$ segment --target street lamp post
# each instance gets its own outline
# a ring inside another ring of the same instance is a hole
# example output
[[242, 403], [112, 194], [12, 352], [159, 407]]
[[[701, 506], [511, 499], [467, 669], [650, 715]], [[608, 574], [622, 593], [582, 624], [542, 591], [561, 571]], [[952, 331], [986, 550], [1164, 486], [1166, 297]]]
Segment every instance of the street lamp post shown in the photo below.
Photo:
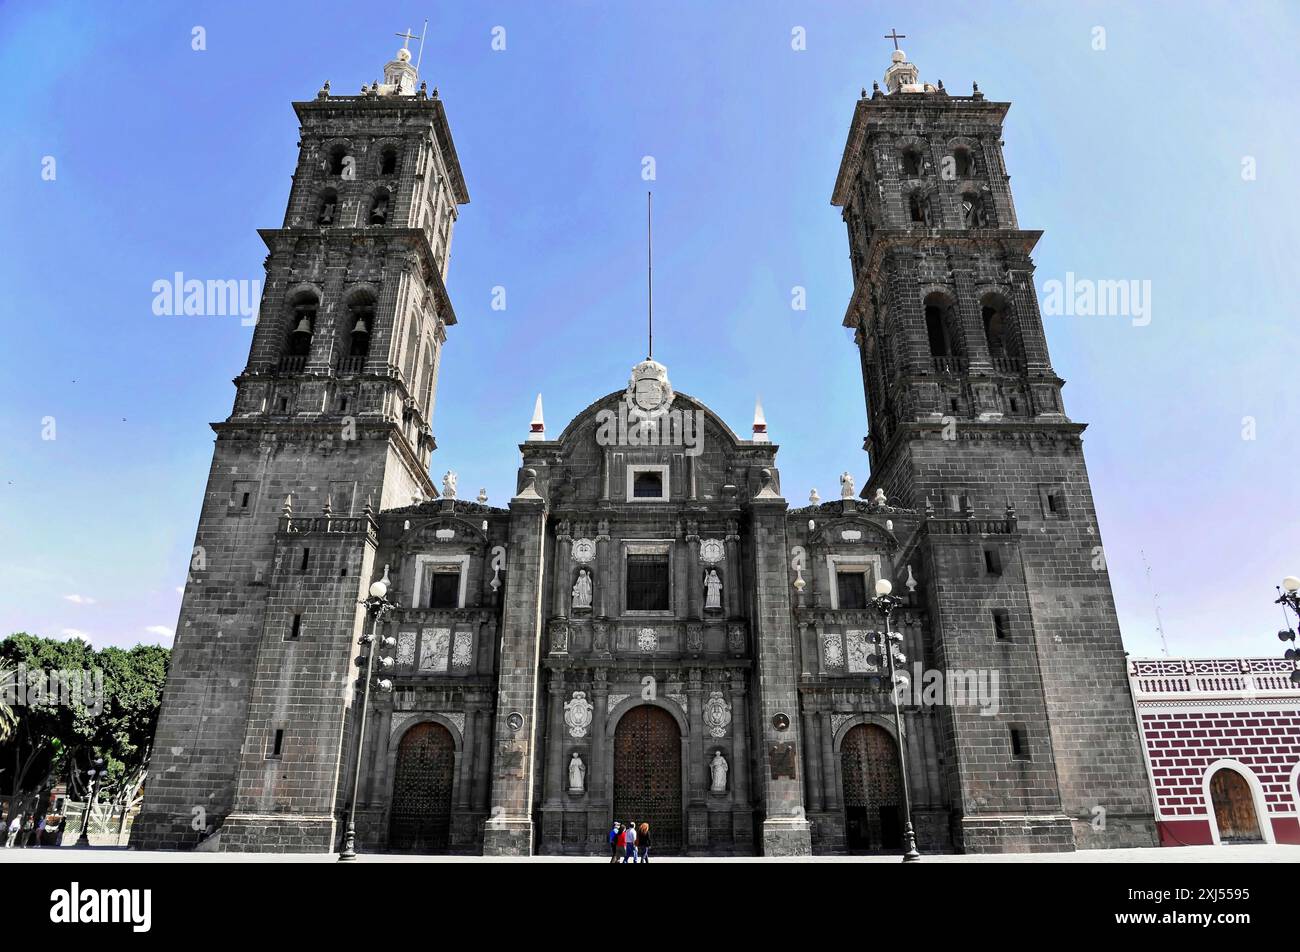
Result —
[[899, 703], [896, 663], [906, 663], [906, 658], [902, 649], [903, 635], [892, 633], [891, 615], [903, 599], [892, 595], [892, 582], [882, 578], [875, 582], [875, 596], [872, 600], [872, 605], [885, 621], [885, 632], [877, 634], [881, 660], [888, 682], [893, 705], [894, 718], [898, 743], [898, 755], [905, 825], [903, 862], [915, 862], [922, 859], [916, 847], [916, 840], [912, 821], [910, 797], [905, 751], [905, 734]]
[[78, 847], [89, 846], [89, 839], [88, 832], [90, 815], [97, 796], [99, 785], [105, 772], [103, 768], [104, 762], [101, 758], [96, 758], [95, 766], [87, 770], [88, 797], [82, 820], [82, 825], [80, 833], [75, 845]]
[[[374, 644], [379, 635], [379, 627], [384, 617], [399, 606], [397, 602], [387, 598], [390, 582], [388, 576], [388, 566], [385, 566], [384, 577], [370, 586], [369, 597], [363, 603], [372, 621], [371, 632], [362, 634], [358, 643], [367, 647], [361, 708], [358, 721], [352, 782], [352, 793], [344, 839], [343, 848], [338, 857], [339, 861], [355, 861], [357, 855], [355, 849], [356, 832], [355, 822], [365, 730], [371, 684], [377, 647], [390, 647], [396, 641], [390, 637], [384, 638], [379, 646]], [[392, 690], [392, 682], [381, 678], [377, 685], [384, 691]], [[393, 665], [392, 657], [383, 657], [380, 666], [387, 669]]]
[[1293, 684], [1300, 686], [1300, 647], [1296, 647], [1296, 632], [1292, 627], [1285, 610], [1288, 606], [1300, 621], [1300, 577], [1286, 576], [1278, 590], [1278, 597], [1274, 602], [1284, 606], [1283, 613], [1287, 628], [1278, 632], [1279, 640], [1292, 643], [1292, 647], [1286, 649], [1284, 657], [1293, 662], [1293, 669], [1289, 678]]

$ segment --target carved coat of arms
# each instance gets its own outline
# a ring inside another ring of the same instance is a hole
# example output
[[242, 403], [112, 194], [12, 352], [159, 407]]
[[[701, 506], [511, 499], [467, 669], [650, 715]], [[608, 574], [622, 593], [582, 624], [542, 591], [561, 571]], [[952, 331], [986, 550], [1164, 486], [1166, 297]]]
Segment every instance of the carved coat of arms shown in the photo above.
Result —
[[721, 692], [713, 691], [703, 706], [703, 715], [704, 723], [712, 737], [719, 738], [724, 737], [732, 718], [731, 708]]
[[576, 739], [586, 736], [593, 717], [593, 706], [587, 699], [584, 691], [574, 691], [571, 698], [564, 706], [564, 719], [569, 731], [570, 736]]

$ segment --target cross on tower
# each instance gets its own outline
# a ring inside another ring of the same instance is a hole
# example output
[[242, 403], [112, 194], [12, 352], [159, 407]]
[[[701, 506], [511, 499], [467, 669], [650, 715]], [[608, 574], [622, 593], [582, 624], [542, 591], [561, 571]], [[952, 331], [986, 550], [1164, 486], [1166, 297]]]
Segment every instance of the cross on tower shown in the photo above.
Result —
[[404, 33], [397, 33], [396, 36], [404, 39], [403, 49], [409, 49], [409, 43], [410, 39], [414, 38], [414, 34], [408, 26], [408, 30]]
[[895, 50], [899, 50], [898, 39], [907, 38], [907, 34], [897, 34], [896, 28], [891, 28], [891, 34], [885, 35], [884, 38], [893, 40]]

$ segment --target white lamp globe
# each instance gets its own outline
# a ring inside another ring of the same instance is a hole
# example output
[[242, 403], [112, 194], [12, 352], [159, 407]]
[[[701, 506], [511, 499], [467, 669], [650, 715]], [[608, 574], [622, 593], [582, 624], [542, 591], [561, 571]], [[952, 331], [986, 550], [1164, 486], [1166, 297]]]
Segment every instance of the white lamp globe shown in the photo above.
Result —
[[1294, 576], [1288, 576], [1283, 579], [1282, 586], [1288, 592], [1293, 593], [1300, 589], [1300, 577]]
[[370, 596], [380, 599], [385, 598], [388, 588], [387, 582], [380, 580], [372, 584], [369, 589]]
[[888, 596], [892, 591], [892, 583], [887, 579], [881, 578], [876, 581], [875, 586], [875, 591], [878, 596]]

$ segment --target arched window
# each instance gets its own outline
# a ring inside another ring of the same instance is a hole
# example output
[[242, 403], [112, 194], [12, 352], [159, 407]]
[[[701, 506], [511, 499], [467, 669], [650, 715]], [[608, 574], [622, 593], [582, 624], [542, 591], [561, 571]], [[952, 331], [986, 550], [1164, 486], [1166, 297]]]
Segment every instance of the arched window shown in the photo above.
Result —
[[910, 194], [908, 204], [909, 218], [912, 223], [933, 225], [933, 218], [930, 200], [919, 190]]
[[402, 361], [402, 375], [413, 398], [415, 394], [415, 375], [418, 364], [418, 334], [416, 318], [412, 317], [408, 330], [405, 350]]
[[392, 146], [387, 146], [382, 150], [380, 160], [380, 174], [386, 176], [395, 175], [397, 171], [397, 158], [398, 156], [396, 148]]
[[289, 333], [280, 365], [282, 370], [297, 371], [303, 369], [310, 351], [318, 307], [318, 301], [314, 293], [305, 290], [294, 297], [290, 307]]
[[434, 346], [431, 342], [426, 346], [425, 367], [421, 390], [422, 394], [422, 404], [427, 418], [432, 416], [432, 402], [436, 361], [436, 352]]
[[954, 168], [955, 174], [957, 178], [970, 178], [974, 173], [974, 163], [972, 155], [969, 149], [964, 146], [958, 146], [953, 150]]
[[330, 149], [328, 161], [328, 169], [330, 175], [343, 177], [351, 165], [348, 161], [349, 155], [348, 146], [341, 144], [337, 144]]
[[1021, 344], [1006, 301], [1000, 294], [990, 293], [981, 297], [981, 311], [983, 327], [990, 357], [996, 369], [1003, 372], [1018, 372], [1021, 368]]
[[338, 195], [336, 190], [329, 188], [322, 192], [318, 208], [317, 225], [333, 225], [337, 219], [338, 205]]
[[986, 205], [982, 196], [975, 193], [965, 193], [962, 197], [963, 225], [969, 229], [989, 227], [989, 222]]
[[344, 355], [340, 367], [341, 372], [355, 373], [362, 369], [369, 352], [371, 338], [374, 328], [374, 299], [369, 293], [363, 292], [355, 295], [348, 303], [348, 337], [341, 344]]
[[902, 171], [904, 176], [910, 178], [920, 177], [922, 166], [922, 157], [920, 151], [915, 148], [907, 148], [902, 154]]
[[960, 352], [960, 340], [956, 331], [957, 323], [955, 311], [951, 300], [941, 294], [935, 293], [926, 297], [924, 304], [924, 312], [928, 342], [935, 369], [942, 372], [952, 372], [958, 370], [958, 359], [962, 356]]
[[390, 194], [387, 189], [380, 189], [375, 194], [372, 201], [368, 219], [370, 225], [386, 225], [390, 200]]

